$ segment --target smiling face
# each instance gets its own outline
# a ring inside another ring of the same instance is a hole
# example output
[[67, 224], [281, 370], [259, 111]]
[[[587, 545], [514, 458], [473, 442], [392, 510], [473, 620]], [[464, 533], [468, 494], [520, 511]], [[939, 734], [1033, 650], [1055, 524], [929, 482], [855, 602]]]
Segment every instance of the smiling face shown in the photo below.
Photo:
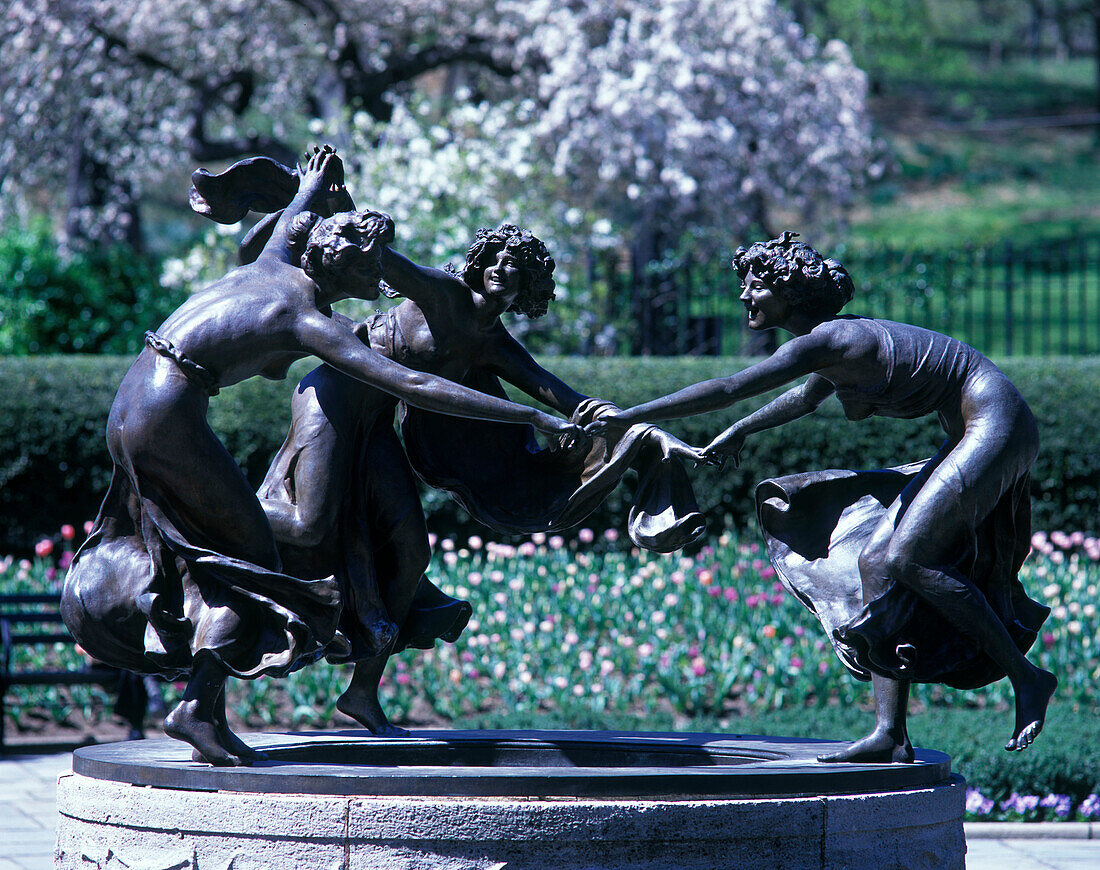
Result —
[[508, 308], [518, 295], [522, 286], [523, 274], [520, 266], [514, 256], [505, 248], [496, 255], [495, 262], [484, 270], [482, 279], [483, 289], [483, 294], [486, 298], [498, 301]]
[[750, 269], [746, 274], [742, 283], [742, 292], [739, 298], [745, 306], [748, 316], [748, 326], [754, 330], [761, 330], [782, 327], [789, 317], [791, 310], [790, 304], [781, 292], [765, 282]]

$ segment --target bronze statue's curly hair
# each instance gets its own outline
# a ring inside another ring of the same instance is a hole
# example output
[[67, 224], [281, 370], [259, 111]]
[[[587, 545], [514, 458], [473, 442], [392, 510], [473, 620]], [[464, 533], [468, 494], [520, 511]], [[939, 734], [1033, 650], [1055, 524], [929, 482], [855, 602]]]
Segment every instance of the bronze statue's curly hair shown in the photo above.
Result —
[[547, 313], [549, 303], [555, 296], [555, 283], [552, 275], [556, 265], [544, 243], [527, 230], [523, 230], [512, 224], [503, 223], [495, 229], [479, 228], [467, 253], [466, 263], [458, 275], [470, 287], [482, 287], [484, 270], [495, 263], [497, 255], [503, 250], [516, 259], [524, 277], [518, 295], [508, 310], [521, 313], [530, 318], [541, 317]]
[[388, 215], [372, 211], [339, 212], [331, 217], [322, 219], [318, 215], [308, 212], [298, 216], [291, 224], [288, 240], [291, 251], [299, 256], [303, 270], [312, 277], [322, 272], [340, 272], [356, 259], [365, 255], [379, 257], [381, 247], [393, 242], [395, 235], [394, 223]]
[[794, 241], [798, 234], [787, 230], [777, 239], [752, 244], [749, 248], [740, 247], [735, 252], [732, 263], [742, 281], [750, 270], [765, 282], [778, 287], [793, 308], [825, 309], [830, 315], [838, 313], [854, 295], [854, 285], [845, 268], [836, 260], [825, 258], [808, 244]]

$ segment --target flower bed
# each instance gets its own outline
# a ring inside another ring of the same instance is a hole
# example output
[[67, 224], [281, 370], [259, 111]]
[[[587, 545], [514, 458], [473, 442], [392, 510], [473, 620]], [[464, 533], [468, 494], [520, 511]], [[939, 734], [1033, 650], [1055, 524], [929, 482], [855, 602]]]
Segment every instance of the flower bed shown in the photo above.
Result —
[[[471, 601], [475, 615], [458, 643], [396, 656], [381, 687], [383, 706], [398, 723], [543, 727], [737, 728], [746, 715], [769, 728], [768, 717], [795, 712], [780, 732], [796, 736], [855, 736], [870, 725], [870, 714], [849, 709], [869, 702], [870, 688], [850, 677], [835, 658], [816, 620], [781, 587], [758, 544], [724, 535], [691, 555], [664, 556], [629, 548], [613, 529], [601, 534], [582, 528], [573, 539], [538, 534], [520, 543], [498, 543], [480, 538], [434, 540], [433, 578], [448, 592]], [[972, 731], [940, 724], [931, 739], [914, 723], [914, 740], [949, 750], [973, 786], [967, 807], [973, 819], [1097, 818], [1095, 734], [1049, 737], [1021, 756], [987, 747], [989, 730], [1012, 720], [1007, 711]], [[1055, 711], [1079, 710], [1084, 720], [1100, 702], [1100, 627], [1095, 604], [1100, 578], [1100, 543], [1091, 535], [1037, 532], [1021, 577], [1027, 590], [1053, 609], [1031, 659], [1060, 677]], [[351, 670], [319, 663], [281, 680], [229, 681], [229, 710], [238, 727], [325, 727], [347, 724], [334, 705]], [[0, 589], [9, 592], [59, 588], [76, 532], [67, 526], [53, 538], [38, 542], [36, 560], [0, 559]], [[76, 709], [93, 718], [108, 709], [105, 697], [94, 688], [28, 688], [13, 692], [16, 709], [44, 708], [60, 721]], [[994, 708], [1011, 702], [1011, 687], [1004, 680], [977, 692], [961, 692], [925, 685], [913, 687], [913, 709]], [[1042, 754], [1056, 750], [1086, 764]], [[849, 725], [837, 727], [837, 711]]]
[[1008, 797], [998, 801], [985, 796], [979, 789], [967, 788], [965, 808], [967, 821], [1100, 821], [1100, 795], [1090, 794], [1079, 802], [1069, 795], [1055, 794], [1040, 795], [1011, 793]]

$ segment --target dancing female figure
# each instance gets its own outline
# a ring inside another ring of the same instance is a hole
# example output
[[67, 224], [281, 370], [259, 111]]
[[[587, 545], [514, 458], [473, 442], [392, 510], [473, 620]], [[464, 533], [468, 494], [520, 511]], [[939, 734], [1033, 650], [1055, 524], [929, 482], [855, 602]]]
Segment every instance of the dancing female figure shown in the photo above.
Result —
[[932, 331], [890, 321], [838, 314], [853, 293], [852, 281], [840, 263], [826, 258], [788, 232], [780, 238], [737, 250], [733, 263], [743, 283], [741, 296], [752, 330], [781, 328], [795, 336], [764, 361], [728, 377], [698, 383], [673, 394], [603, 418], [589, 429], [705, 413], [808, 376], [806, 380], [720, 434], [703, 450], [705, 456], [739, 456], [747, 435], [801, 418], [835, 393], [850, 421], [876, 415], [908, 419], [937, 413], [948, 438], [937, 454], [922, 464], [888, 472], [816, 472], [765, 482], [757, 493], [770, 554], [784, 583], [823, 621], [842, 660], [859, 677], [872, 679], [876, 700], [876, 726], [872, 733], [824, 761], [912, 761], [913, 752], [904, 723], [910, 680], [974, 687], [1008, 675], [1015, 692], [1015, 726], [1005, 749], [1024, 750], [1040, 732], [1056, 679], [1024, 657], [1048, 611], [1024, 595], [1016, 576], [1030, 544], [1028, 480], [1038, 449], [1037, 423], [1019, 392], [993, 363], [966, 344]]
[[[407, 734], [389, 722], [378, 701], [377, 686], [390, 655], [407, 646], [430, 646], [438, 636], [453, 641], [469, 616], [469, 606], [444, 596], [423, 575], [430, 556], [424, 518], [409, 462], [392, 426], [397, 399], [325, 365], [307, 375], [294, 393], [290, 431], [259, 492], [285, 560], [301, 576], [335, 575], [344, 578], [348, 605], [342, 627], [351, 644], [350, 654], [330, 653], [330, 660], [356, 662], [351, 684], [337, 702], [339, 709], [379, 735]], [[495, 229], [479, 229], [460, 272], [421, 267], [388, 247], [381, 253], [386, 282], [406, 300], [355, 328], [373, 350], [413, 369], [428, 371], [497, 394], [499, 377], [568, 417], [583, 404], [593, 412], [611, 405], [586, 398], [540, 366], [508, 332], [499, 318], [508, 310], [533, 318], [544, 315], [554, 294], [554, 262], [542, 240], [513, 225], [503, 223]], [[404, 413], [406, 449], [431, 465], [442, 456], [468, 469], [475, 486], [463, 492], [465, 507], [502, 531], [529, 530], [524, 521], [570, 523], [547, 506], [563, 507], [591, 466], [592, 445], [553, 454], [533, 449], [525, 429], [437, 419], [411, 408]], [[663, 456], [700, 459], [698, 452], [652, 426], [645, 437]], [[607, 474], [608, 482], [581, 501], [591, 510], [618, 478]], [[525, 515], [500, 507], [502, 499], [518, 503]], [[619, 475], [629, 467], [630, 451], [618, 459]], [[444, 473], [452, 485], [458, 483], [450, 468]], [[477, 508], [488, 501], [488, 516]]]
[[109, 415], [107, 441], [115, 465], [112, 482], [92, 532], [67, 575], [61, 607], [67, 626], [85, 649], [100, 660], [125, 669], [189, 678], [183, 698], [165, 720], [165, 732], [194, 746], [196, 758], [220, 765], [246, 764], [255, 753], [229, 731], [225, 720], [223, 687], [227, 676], [283, 675], [317, 658], [334, 639], [340, 608], [339, 588], [332, 577], [305, 580], [285, 575], [269, 521], [245, 477], [205, 421], [209, 400], [219, 389], [257, 375], [281, 379], [292, 362], [311, 354], [377, 389], [436, 412], [531, 424], [549, 434], [577, 437], [579, 428], [550, 415], [410, 370], [372, 350], [332, 317], [331, 303], [350, 297], [378, 298], [380, 249], [394, 237], [391, 219], [375, 212], [349, 212], [322, 219], [309, 211], [312, 204], [342, 190], [343, 166], [327, 146], [310, 157], [295, 197], [279, 219], [259, 256], [190, 298], [157, 329], [124, 378]]

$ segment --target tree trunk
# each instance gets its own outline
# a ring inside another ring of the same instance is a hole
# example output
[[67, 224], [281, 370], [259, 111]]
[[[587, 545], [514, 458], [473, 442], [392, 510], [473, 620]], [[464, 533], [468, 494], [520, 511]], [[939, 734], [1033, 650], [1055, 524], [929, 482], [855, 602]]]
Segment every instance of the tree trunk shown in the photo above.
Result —
[[[144, 250], [141, 228], [140, 203], [128, 182], [116, 178], [110, 165], [93, 157], [88, 152], [81, 137], [78, 133], [73, 138], [67, 182], [67, 211], [65, 225], [66, 242], [71, 246], [107, 243], [125, 243], [138, 253]], [[103, 214], [109, 205], [116, 206], [113, 214]]]

